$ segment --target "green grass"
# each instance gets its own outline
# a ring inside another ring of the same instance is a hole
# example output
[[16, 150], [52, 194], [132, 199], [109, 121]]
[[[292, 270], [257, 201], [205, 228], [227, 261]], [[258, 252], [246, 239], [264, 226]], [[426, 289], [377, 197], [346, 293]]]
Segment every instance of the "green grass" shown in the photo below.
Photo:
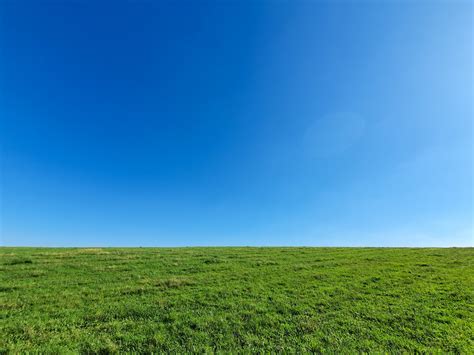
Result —
[[474, 248], [437, 249], [347, 248], [164, 248], [108, 249], [0, 248], [0, 351], [81, 352], [153, 351], [196, 352], [314, 351], [319, 352], [437, 352], [474, 353], [473, 289], [474, 285]]

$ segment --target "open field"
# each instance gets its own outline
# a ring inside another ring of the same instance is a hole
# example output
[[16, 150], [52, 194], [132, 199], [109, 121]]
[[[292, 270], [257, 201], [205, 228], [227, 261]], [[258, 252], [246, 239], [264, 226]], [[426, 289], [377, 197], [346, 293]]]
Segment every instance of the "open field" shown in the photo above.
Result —
[[164, 248], [108, 249], [0, 248], [0, 351], [110, 352], [119, 351], [260, 351], [264, 350], [287, 351], [347, 352], [360, 351], [414, 351], [468, 353], [474, 352], [474, 248], [438, 249], [324, 248]]

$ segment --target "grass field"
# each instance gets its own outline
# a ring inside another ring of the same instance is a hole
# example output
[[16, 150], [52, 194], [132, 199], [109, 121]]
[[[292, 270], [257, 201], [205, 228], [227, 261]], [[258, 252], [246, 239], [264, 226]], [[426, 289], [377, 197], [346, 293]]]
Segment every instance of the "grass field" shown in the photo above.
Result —
[[356, 351], [397, 352], [404, 351], [474, 353], [474, 248], [432, 249], [329, 248], [184, 248], [88, 249], [0, 248], [0, 351], [38, 351], [43, 352], [190, 351], [287, 351], [352, 352]]

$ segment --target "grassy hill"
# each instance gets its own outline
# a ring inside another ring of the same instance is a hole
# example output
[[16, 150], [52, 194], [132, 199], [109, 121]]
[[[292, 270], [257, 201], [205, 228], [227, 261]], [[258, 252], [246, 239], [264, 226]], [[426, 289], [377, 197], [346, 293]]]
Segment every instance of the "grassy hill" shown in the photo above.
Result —
[[151, 351], [308, 351], [325, 352], [384, 351], [395, 352], [406, 351], [470, 353], [474, 352], [474, 248], [434, 249], [350, 248], [141, 248], [131, 249], [109, 248], [96, 249], [0, 248], [0, 351], [82, 352]]

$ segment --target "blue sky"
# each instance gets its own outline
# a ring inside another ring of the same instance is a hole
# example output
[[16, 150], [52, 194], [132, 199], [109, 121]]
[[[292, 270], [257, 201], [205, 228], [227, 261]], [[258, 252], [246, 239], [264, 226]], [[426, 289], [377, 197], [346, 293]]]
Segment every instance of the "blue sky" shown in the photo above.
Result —
[[152, 1], [100, 2], [92, 1], [3, 1], [0, 6], [0, 45], [1, 99], [0, 103], [1, 183], [1, 245], [61, 246], [319, 245], [362, 246], [474, 246], [473, 129], [473, 6], [471, 2], [251, 1], [210, 2]]

